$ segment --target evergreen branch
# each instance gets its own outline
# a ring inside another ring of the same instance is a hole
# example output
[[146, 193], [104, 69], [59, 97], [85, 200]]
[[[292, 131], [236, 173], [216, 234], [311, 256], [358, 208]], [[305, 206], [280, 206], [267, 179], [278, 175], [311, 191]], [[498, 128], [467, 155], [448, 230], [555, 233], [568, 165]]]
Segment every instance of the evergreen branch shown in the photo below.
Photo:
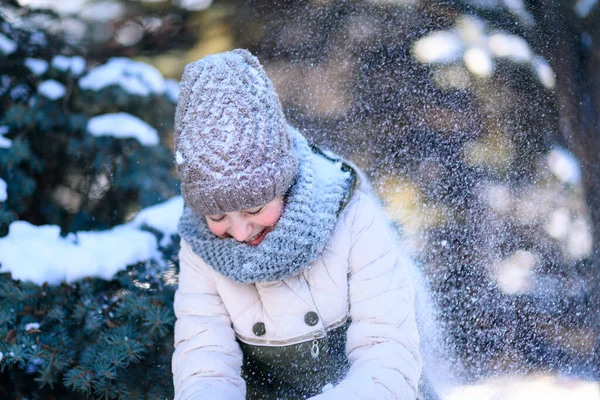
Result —
[[128, 340], [122, 343], [121, 347], [126, 354], [126, 359], [127, 363], [138, 363], [142, 361], [146, 348], [143, 344], [136, 340]]
[[101, 384], [97, 384], [94, 388], [94, 393], [99, 399], [103, 399], [108, 400], [117, 398], [119, 395], [119, 393], [116, 387], [112, 385], [105, 384], [99, 385]]
[[24, 365], [29, 361], [32, 355], [32, 349], [28, 346], [18, 343], [19, 344], [14, 344], [7, 347], [7, 354], [4, 355], [3, 362], [10, 364], [20, 364]]
[[107, 381], [111, 381], [117, 379], [117, 369], [109, 360], [104, 357], [100, 357], [97, 361], [92, 364], [92, 370], [95, 371], [95, 375], [94, 382]]
[[108, 361], [117, 368], [122, 368], [127, 367], [129, 363], [127, 359], [127, 355], [120, 348], [116, 347], [111, 347], [104, 351], [103, 356]]
[[151, 334], [156, 334], [159, 338], [163, 337], [170, 329], [174, 322], [174, 316], [171, 310], [168, 309], [163, 306], [156, 305], [152, 305], [148, 310], [147, 314], [143, 317], [143, 326], [148, 327]]
[[102, 310], [95, 310], [97, 311], [90, 310], [90, 312], [86, 315], [84, 327], [84, 332], [88, 334], [95, 332], [101, 329], [103, 325], [104, 321], [102, 314]]
[[1, 309], [0, 310], [0, 326], [3, 325], [14, 327], [16, 322], [16, 315], [14, 311], [14, 308], [10, 307], [6, 304], [3, 304], [3, 308]]
[[66, 312], [60, 306], [56, 306], [51, 309], [48, 313], [46, 317], [50, 320], [52, 321], [56, 321], [57, 323], [62, 324], [66, 321]]
[[20, 302], [28, 298], [28, 294], [14, 283], [14, 281], [10, 281], [8, 282], [0, 282], [0, 299], [5, 300], [1, 298], [4, 298], [8, 300]]
[[91, 394], [92, 390], [92, 383], [93, 375], [90, 370], [86, 370], [80, 367], [76, 367], [68, 371], [64, 376], [63, 380], [63, 384], [67, 387], [77, 392], [85, 394], [88, 398]]
[[38, 382], [41, 388], [48, 386], [53, 389], [57, 379], [56, 372], [57, 372], [52, 363], [46, 363], [43, 368], [39, 371], [39, 375], [35, 379], [36, 382]]

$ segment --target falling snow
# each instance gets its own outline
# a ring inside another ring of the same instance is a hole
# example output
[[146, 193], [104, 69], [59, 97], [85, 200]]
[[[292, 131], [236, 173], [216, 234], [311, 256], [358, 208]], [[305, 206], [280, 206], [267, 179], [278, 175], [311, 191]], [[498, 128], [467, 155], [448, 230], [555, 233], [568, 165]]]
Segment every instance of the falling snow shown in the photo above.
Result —
[[183, 164], [184, 162], [185, 161], [183, 156], [180, 151], [176, 151], [175, 156], [176, 163], [179, 165]]

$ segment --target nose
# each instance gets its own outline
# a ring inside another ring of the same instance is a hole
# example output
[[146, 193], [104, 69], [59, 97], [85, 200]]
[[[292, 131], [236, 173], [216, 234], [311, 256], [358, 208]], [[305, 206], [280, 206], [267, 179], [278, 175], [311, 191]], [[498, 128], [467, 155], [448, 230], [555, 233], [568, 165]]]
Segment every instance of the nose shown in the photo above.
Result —
[[250, 237], [248, 236], [252, 233], [252, 228], [251, 224], [246, 221], [242, 218], [235, 218], [232, 222], [230, 235], [238, 241], [244, 241]]

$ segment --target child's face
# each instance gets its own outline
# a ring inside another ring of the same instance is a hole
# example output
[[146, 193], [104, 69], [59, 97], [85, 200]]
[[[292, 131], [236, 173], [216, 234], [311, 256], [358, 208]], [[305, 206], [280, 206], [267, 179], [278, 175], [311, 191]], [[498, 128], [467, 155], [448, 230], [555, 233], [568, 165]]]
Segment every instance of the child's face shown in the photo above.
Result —
[[272, 229], [279, 219], [284, 206], [283, 197], [278, 197], [263, 205], [248, 209], [221, 214], [205, 216], [208, 226], [212, 233], [221, 238], [233, 237], [238, 241], [246, 243], [253, 246], [257, 246]]

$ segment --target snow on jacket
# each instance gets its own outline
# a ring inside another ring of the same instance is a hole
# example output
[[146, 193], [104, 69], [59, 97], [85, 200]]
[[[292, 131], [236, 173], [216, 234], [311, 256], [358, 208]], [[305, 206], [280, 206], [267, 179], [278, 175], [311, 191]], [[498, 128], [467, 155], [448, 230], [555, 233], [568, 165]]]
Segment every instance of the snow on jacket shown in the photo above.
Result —
[[317, 260], [299, 274], [280, 281], [244, 284], [233, 281], [219, 274], [194, 253], [186, 240], [181, 240], [179, 287], [175, 296], [175, 351], [172, 362], [176, 399], [219, 399], [242, 400], [246, 395], [246, 384], [241, 375], [243, 355], [238, 341], [252, 345], [275, 347], [293, 345], [325, 336], [334, 329], [350, 321], [347, 333], [346, 354], [351, 367], [345, 377], [334, 387], [310, 398], [316, 400], [351, 399], [415, 399], [421, 370], [418, 335], [414, 314], [414, 293], [408, 272], [410, 260], [402, 251], [377, 202], [362, 183], [341, 213], [329, 245]]

